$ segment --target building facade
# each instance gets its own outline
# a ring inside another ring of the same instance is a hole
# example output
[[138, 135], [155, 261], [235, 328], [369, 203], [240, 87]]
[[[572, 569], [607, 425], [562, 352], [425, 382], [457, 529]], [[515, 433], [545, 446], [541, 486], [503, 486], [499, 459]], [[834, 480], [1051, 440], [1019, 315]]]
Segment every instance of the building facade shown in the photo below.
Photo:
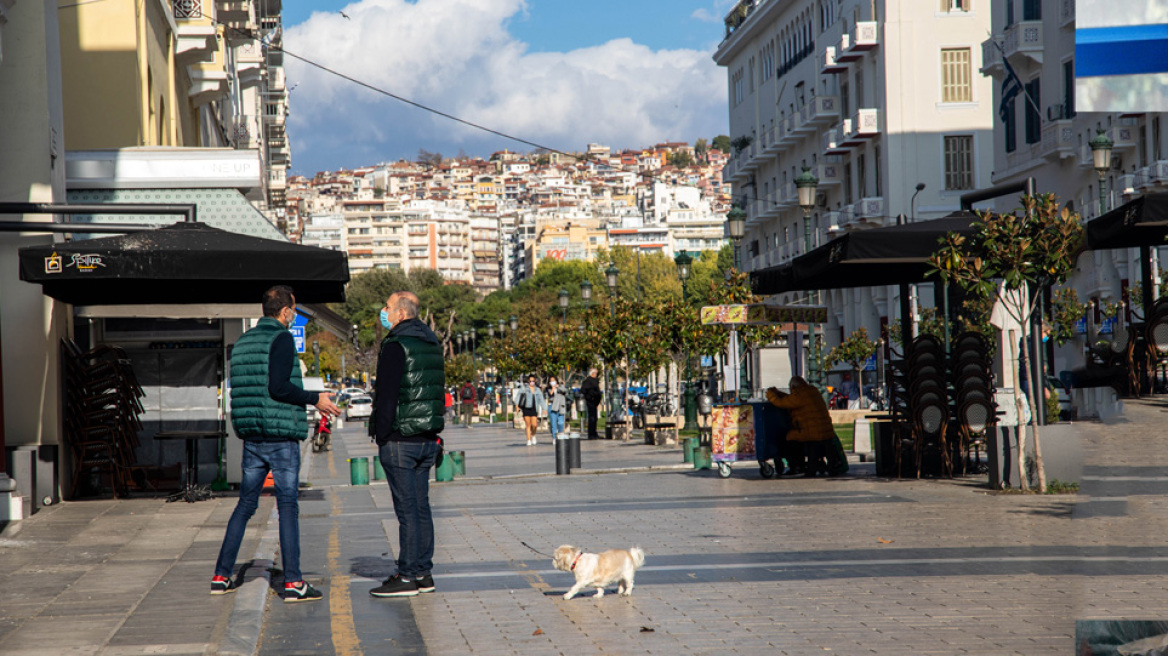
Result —
[[[992, 35], [983, 41], [981, 73], [993, 82], [995, 115], [993, 184], [1012, 183], [1034, 178], [1038, 193], [1053, 193], [1059, 202], [1077, 211], [1086, 222], [1142, 194], [1168, 190], [1168, 112], [1101, 113], [1077, 111], [1075, 100], [1075, 47], [1076, 3], [1071, 0], [992, 0]], [[1070, 285], [1081, 302], [1096, 301], [1099, 307], [1118, 303], [1141, 277], [1139, 248], [1088, 252], [1081, 255]], [[1076, 408], [1082, 415], [1105, 415], [1115, 410], [1115, 394], [1108, 388], [1074, 390]], [[1054, 374], [1084, 365], [1085, 338], [1080, 335], [1054, 353]], [[1101, 132], [1113, 143], [1110, 169], [1105, 172], [1102, 182], [1094, 164], [1089, 142]], [[1008, 88], [1006, 61], [1017, 75], [1022, 91], [1002, 104], [1002, 88]], [[995, 210], [1006, 213], [1017, 207], [1016, 198], [998, 199]], [[1158, 273], [1163, 264], [1164, 248], [1152, 248], [1153, 271]]]
[[[841, 233], [941, 217], [959, 208], [959, 195], [989, 184], [993, 161], [992, 84], [974, 73], [981, 65], [983, 35], [991, 28], [988, 8], [954, 0], [740, 0], [725, 18], [726, 34], [713, 59], [727, 70], [733, 152], [721, 175], [733, 185], [733, 199], [747, 211], [748, 219], [739, 257], [745, 271], [781, 265]], [[825, 330], [829, 347], [860, 326], [877, 335], [898, 306], [897, 288], [860, 288], [828, 291], [822, 299], [832, 310]], [[799, 206], [795, 180], [806, 167], [818, 180], [815, 206], [806, 216]], [[801, 302], [803, 294], [782, 294], [782, 302]]]

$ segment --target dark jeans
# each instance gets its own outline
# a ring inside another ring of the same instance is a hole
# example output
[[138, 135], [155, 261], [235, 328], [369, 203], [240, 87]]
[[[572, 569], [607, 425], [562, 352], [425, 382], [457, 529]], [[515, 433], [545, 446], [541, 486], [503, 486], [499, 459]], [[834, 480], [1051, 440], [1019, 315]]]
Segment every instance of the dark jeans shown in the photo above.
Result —
[[599, 404], [586, 403], [587, 409], [587, 439], [599, 439], [599, 436], [597, 432], [598, 410]]
[[430, 468], [434, 466], [439, 449], [436, 441], [429, 440], [422, 442], [388, 442], [379, 449], [380, 462], [386, 474], [391, 491], [394, 508], [399, 524], [399, 550], [396, 562], [398, 575], [412, 579], [429, 575], [431, 571], [434, 548], [434, 530], [429, 498], [428, 484]]
[[254, 515], [267, 473], [271, 470], [275, 487], [279, 517], [279, 535], [285, 582], [301, 582], [298, 516], [298, 491], [300, 460], [300, 442], [287, 440], [275, 442], [245, 441], [242, 458], [242, 476], [239, 499], [228, 524], [215, 569], [215, 575], [228, 577], [233, 574], [236, 559], [248, 521]]

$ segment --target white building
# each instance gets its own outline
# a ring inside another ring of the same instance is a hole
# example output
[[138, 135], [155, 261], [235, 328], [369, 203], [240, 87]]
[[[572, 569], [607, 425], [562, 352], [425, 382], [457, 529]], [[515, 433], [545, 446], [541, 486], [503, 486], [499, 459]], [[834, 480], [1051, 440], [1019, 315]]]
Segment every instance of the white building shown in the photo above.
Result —
[[[992, 36], [982, 43], [982, 74], [992, 77], [995, 115], [1000, 102], [1005, 71], [1003, 53], [1028, 93], [1015, 96], [1007, 105], [1004, 120], [995, 120], [993, 183], [1012, 183], [1034, 177], [1038, 193], [1051, 193], [1089, 220], [1101, 215], [1099, 181], [1088, 142], [1102, 130], [1113, 141], [1112, 164], [1104, 186], [1106, 211], [1142, 194], [1168, 189], [1168, 143], [1163, 132], [1168, 120], [1167, 113], [1077, 113], [1074, 90], [1076, 6], [1073, 1], [992, 0]], [[1119, 301], [1124, 290], [1141, 279], [1139, 249], [1088, 252], [1079, 258], [1077, 272], [1070, 282], [1082, 303], [1094, 298], [1104, 305]], [[1112, 408], [1113, 392], [1106, 388], [1075, 391], [1075, 403], [1081, 415], [1107, 414]], [[1083, 365], [1084, 340], [1079, 337], [1055, 352], [1055, 373]], [[1016, 197], [998, 199], [995, 210], [1005, 212], [1017, 207]], [[1153, 250], [1155, 271], [1163, 256], [1162, 248]]]
[[343, 214], [315, 214], [309, 216], [304, 225], [301, 240], [302, 245], [314, 246], [331, 250], [345, 250], [345, 219]]
[[[726, 36], [713, 58], [728, 70], [731, 137], [737, 151], [721, 173], [733, 185], [735, 201], [744, 206], [749, 217], [740, 255], [744, 271], [781, 265], [841, 232], [895, 224], [898, 214], [915, 221], [940, 217], [959, 208], [959, 195], [991, 183], [993, 92], [991, 81], [973, 74], [981, 66], [981, 42], [990, 27], [989, 11], [960, 0], [740, 0], [726, 17]], [[827, 292], [824, 301], [832, 308], [826, 330], [829, 347], [860, 326], [876, 335], [898, 306], [897, 288], [859, 288]], [[798, 205], [794, 180], [805, 166], [819, 179], [817, 208], [806, 219]], [[800, 294], [784, 294], [782, 301], [795, 302]], [[913, 201], [919, 182], [926, 186]]]

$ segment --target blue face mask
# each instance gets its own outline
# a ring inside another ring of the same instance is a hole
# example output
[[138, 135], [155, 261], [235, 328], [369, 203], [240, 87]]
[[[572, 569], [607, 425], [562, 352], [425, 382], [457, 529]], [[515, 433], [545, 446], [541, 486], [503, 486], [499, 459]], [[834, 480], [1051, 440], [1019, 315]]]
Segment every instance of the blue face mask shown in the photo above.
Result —
[[389, 318], [389, 312], [387, 308], [383, 308], [380, 313], [380, 320], [383, 326], [388, 330], [392, 329], [393, 325]]

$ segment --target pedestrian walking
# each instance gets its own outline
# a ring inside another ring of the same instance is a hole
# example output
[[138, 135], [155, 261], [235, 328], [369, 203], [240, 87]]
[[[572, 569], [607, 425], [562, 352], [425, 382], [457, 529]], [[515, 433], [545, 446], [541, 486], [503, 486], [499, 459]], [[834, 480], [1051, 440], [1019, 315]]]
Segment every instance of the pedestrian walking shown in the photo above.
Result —
[[860, 410], [861, 392], [858, 384], [852, 379], [850, 374], [845, 373], [842, 378], [842, 382], [839, 387], [841, 394], [845, 396], [847, 401], [847, 409], [852, 410]]
[[470, 429], [471, 419], [474, 415], [477, 398], [476, 390], [473, 384], [469, 381], [464, 383], [460, 389], [459, 393], [461, 413], [465, 427]]
[[454, 398], [451, 390], [444, 390], [444, 411], [445, 419], [453, 424], [457, 424], [457, 417], [454, 408]]
[[549, 378], [548, 388], [546, 393], [547, 401], [549, 425], [552, 441], [556, 440], [559, 433], [564, 432], [565, 428], [565, 419], [568, 407], [567, 395], [564, 389], [558, 386], [558, 380], [554, 375]]
[[542, 392], [537, 385], [536, 377], [530, 374], [527, 386], [517, 391], [513, 399], [515, 406], [522, 412], [527, 440], [527, 446], [532, 446], [537, 444], [536, 432], [538, 427], [539, 416], [546, 411], [546, 400]]
[[598, 375], [598, 370], [590, 367], [588, 376], [583, 382], [581, 386], [581, 393], [585, 400], [587, 411], [587, 439], [600, 439], [597, 430], [598, 408], [602, 398], [602, 393], [599, 386]]
[[300, 565], [298, 505], [300, 443], [308, 437], [306, 405], [314, 405], [324, 417], [340, 415], [330, 392], [304, 392], [300, 365], [290, 328], [296, 317], [294, 293], [289, 286], [275, 286], [265, 292], [262, 299], [263, 317], [234, 343], [230, 363], [230, 392], [232, 425], [237, 436], [244, 440], [239, 498], [228, 523], [216, 564], [210, 594], [227, 594], [238, 587], [233, 579], [235, 563], [248, 521], [254, 515], [268, 472], [273, 475], [279, 518], [279, 536], [283, 567], [285, 602], [321, 600], [323, 594], [303, 580]]
[[438, 337], [418, 318], [420, 302], [414, 293], [402, 291], [390, 296], [381, 312], [381, 320], [388, 332], [382, 343], [377, 366], [377, 395], [370, 423], [382, 466], [387, 478], [399, 527], [399, 544], [395, 574], [369, 593], [376, 597], [405, 597], [436, 590], [432, 575], [434, 544], [434, 531], [428, 488], [431, 467], [435, 465], [442, 451], [440, 434], [444, 428], [445, 361]]

